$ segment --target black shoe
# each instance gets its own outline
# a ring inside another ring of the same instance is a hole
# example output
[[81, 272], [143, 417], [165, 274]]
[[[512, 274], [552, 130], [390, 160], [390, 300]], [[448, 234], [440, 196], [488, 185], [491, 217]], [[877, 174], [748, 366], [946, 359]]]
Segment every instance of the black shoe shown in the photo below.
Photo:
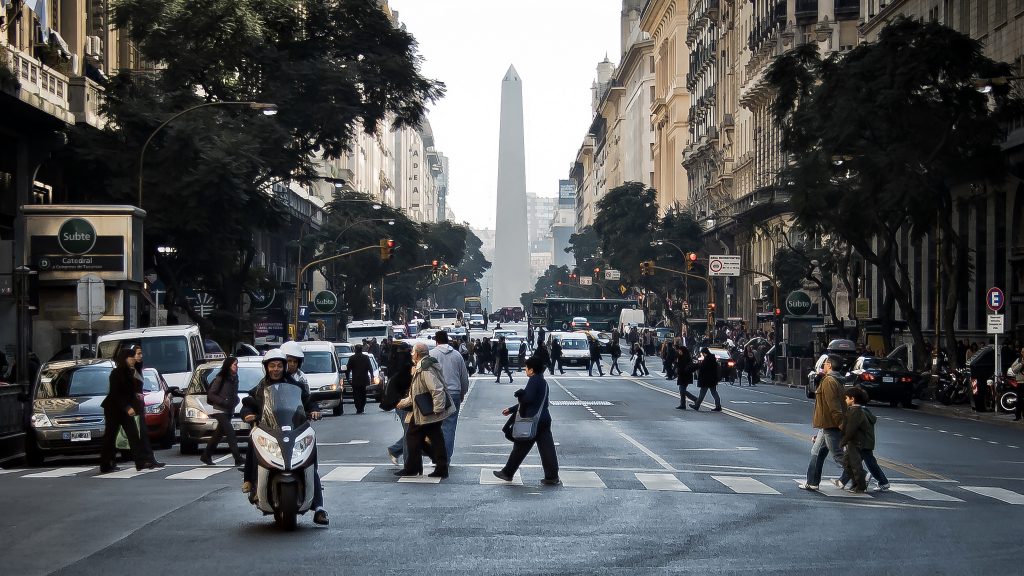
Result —
[[326, 510], [320, 507], [315, 513], [313, 517], [313, 523], [320, 525], [329, 525], [330, 522]]
[[686, 410], [686, 406], [684, 405], [680, 405], [674, 408], [681, 410]]
[[723, 407], [719, 406], [714, 407], [711, 411], [716, 412], [721, 412]]
[[1022, 419], [1022, 417], [1018, 416], [1013, 419], [1013, 421], [1021, 421]]
[[445, 479], [447, 479], [449, 475], [447, 471], [443, 471], [443, 472], [436, 470], [426, 475], [429, 477], [435, 477]]
[[199, 459], [202, 463], [209, 466], [215, 465], [210, 455], [208, 454], [202, 454]]
[[497, 471], [493, 471], [493, 475], [499, 479], [506, 482], [511, 482], [514, 478], [508, 475], [506, 475], [503, 471], [499, 470]]
[[363, 414], [364, 412], [364, 410], [358, 410], [357, 409], [356, 414]]
[[548, 486], [557, 486], [561, 485], [560, 479], [556, 477], [552, 479], [545, 478], [541, 480], [541, 484]]
[[496, 383], [500, 383], [500, 377], [499, 379], [494, 382]]
[[120, 471], [122, 468], [116, 465], [109, 466], [100, 466], [100, 474], [105, 474]]
[[699, 407], [698, 405], [694, 403], [690, 403], [690, 406], [693, 410], [698, 411], [699, 411]]
[[403, 477], [414, 476], [418, 476], [422, 475], [422, 472], [409, 471], [404, 469], [392, 473], [396, 476]]
[[241, 469], [244, 468], [245, 464], [245, 459], [241, 458], [235, 458], [234, 460], [234, 464], [237, 468]]

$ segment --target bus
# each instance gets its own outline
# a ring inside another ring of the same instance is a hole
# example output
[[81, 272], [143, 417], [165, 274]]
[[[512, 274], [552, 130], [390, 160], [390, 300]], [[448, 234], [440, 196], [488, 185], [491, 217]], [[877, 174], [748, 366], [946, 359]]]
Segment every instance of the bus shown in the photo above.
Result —
[[345, 341], [354, 344], [361, 344], [365, 341], [376, 337], [378, 342], [382, 342], [386, 339], [392, 337], [392, 322], [379, 320], [364, 320], [360, 321], [353, 321], [348, 324], [346, 328], [347, 333]]
[[538, 326], [542, 325], [548, 330], [568, 330], [573, 317], [586, 317], [593, 330], [612, 330], [618, 325], [622, 308], [638, 308], [637, 300], [625, 299], [573, 298], [552, 297], [533, 302], [533, 312], [539, 316], [543, 311], [543, 322], [536, 322]]
[[547, 305], [546, 301], [542, 299], [533, 300], [530, 311], [529, 324], [536, 329], [546, 325], [547, 309]]
[[428, 313], [430, 328], [437, 330], [443, 330], [454, 326], [459, 323], [460, 317], [460, 312], [455, 309], [431, 309]]
[[483, 314], [482, 302], [480, 297], [473, 297], [465, 297], [464, 302], [464, 315], [477, 314]]

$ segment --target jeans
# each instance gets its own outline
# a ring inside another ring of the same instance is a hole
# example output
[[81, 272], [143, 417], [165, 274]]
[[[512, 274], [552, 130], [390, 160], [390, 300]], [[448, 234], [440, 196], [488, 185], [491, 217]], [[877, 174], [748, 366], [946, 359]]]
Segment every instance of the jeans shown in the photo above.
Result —
[[685, 408], [686, 398], [688, 398], [695, 403], [699, 402], [698, 398], [687, 390], [688, 385], [692, 382], [682, 379], [677, 379], [680, 397], [680, 407]]
[[712, 386], [710, 387], [701, 387], [699, 395], [695, 403], [695, 407], [699, 408], [705, 397], [709, 389], [716, 403], [716, 409], [721, 409], [721, 399], [717, 391], [717, 386]]
[[[646, 367], [644, 356], [637, 356], [634, 365], [632, 372], [632, 376], [642, 376], [650, 375]], [[637, 371], [641, 371], [640, 375]]]
[[397, 441], [388, 448], [388, 452], [397, 458], [400, 456], [404, 465], [407, 460], [406, 437], [407, 429], [406, 418], [410, 411], [403, 409], [395, 408], [395, 413], [403, 429], [403, 434]]
[[508, 375], [510, 383], [512, 382], [512, 373], [508, 365], [499, 365], [494, 366], [494, 373], [497, 377], [495, 383], [500, 382], [501, 374], [504, 371]]
[[[859, 449], [860, 457], [865, 467], [880, 485], [888, 484], [888, 480], [878, 464], [872, 450], [866, 449]], [[843, 474], [840, 478], [840, 482], [845, 485], [850, 479], [850, 476], [845, 468]]]
[[561, 357], [552, 358], [552, 359], [549, 365], [551, 375], [555, 374], [556, 363], [560, 374], [565, 374], [562, 364]]
[[611, 366], [609, 371], [609, 375], [613, 375], [616, 370], [621, 376], [622, 372], [621, 369], [618, 365], [618, 361], [619, 357], [613, 355]]
[[824, 463], [830, 452], [835, 463], [842, 469], [844, 468], [843, 461], [843, 451], [840, 446], [841, 432], [839, 428], [828, 428], [819, 431], [811, 448], [811, 457], [808, 467], [806, 479], [807, 484], [815, 486], [820, 484]]
[[598, 369], [600, 376], [603, 376], [603, 371], [600, 359], [593, 359], [588, 362], [588, 375], [592, 377], [592, 371], [594, 366], [596, 365]]
[[441, 422], [441, 429], [444, 439], [446, 453], [448, 463], [451, 463], [454, 449], [456, 431], [458, 419], [461, 407], [461, 397], [460, 393], [454, 393], [449, 391], [456, 408], [455, 412]]

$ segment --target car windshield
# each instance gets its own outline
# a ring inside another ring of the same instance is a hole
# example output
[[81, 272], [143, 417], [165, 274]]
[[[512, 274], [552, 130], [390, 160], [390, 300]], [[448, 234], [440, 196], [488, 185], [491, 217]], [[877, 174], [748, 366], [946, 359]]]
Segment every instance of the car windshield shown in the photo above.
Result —
[[887, 371], [900, 371], [904, 370], [903, 364], [898, 359], [892, 358], [865, 358], [862, 365], [864, 369], [875, 369]]
[[143, 388], [145, 392], [154, 392], [160, 390], [160, 386], [157, 371], [153, 369], [148, 368], [143, 370], [143, 379], [144, 383]]
[[345, 370], [347, 367], [348, 361], [355, 353], [343, 353], [337, 355], [337, 359], [341, 370]]
[[188, 360], [189, 362], [188, 342], [184, 336], [155, 336], [151, 337], [107, 341], [100, 344], [100, 356], [104, 358], [113, 358], [118, 350], [133, 345], [138, 345], [142, 347], [144, 356], [143, 361], [145, 366], [154, 368], [163, 374], [175, 374], [189, 371]]
[[345, 353], [352, 353], [354, 349], [353, 345], [349, 344], [337, 343], [339, 344], [334, 344], [335, 353], [339, 355]]
[[[264, 372], [262, 364], [240, 364], [238, 371], [239, 385], [238, 389], [239, 393], [247, 393], [257, 385], [264, 376]], [[205, 394], [209, 386], [216, 377], [220, 370], [220, 365], [210, 368], [202, 368], [197, 371], [198, 378], [194, 377], [187, 390], [187, 394]]]
[[50, 381], [41, 383], [35, 396], [39, 399], [104, 396], [109, 392], [109, 380], [112, 369], [110, 366], [97, 366], [63, 371]]
[[301, 369], [304, 373], [315, 374], [331, 373], [336, 372], [333, 360], [333, 354], [325, 351], [305, 351]]
[[563, 338], [560, 342], [563, 350], [588, 350], [589, 348], [588, 342], [584, 339], [572, 338]]

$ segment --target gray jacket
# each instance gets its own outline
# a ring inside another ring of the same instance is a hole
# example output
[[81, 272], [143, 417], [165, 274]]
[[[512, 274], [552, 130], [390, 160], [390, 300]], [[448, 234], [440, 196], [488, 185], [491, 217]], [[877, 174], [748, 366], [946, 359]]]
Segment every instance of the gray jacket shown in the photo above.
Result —
[[439, 344], [429, 353], [440, 365], [446, 388], [450, 394], [462, 397], [468, 392], [469, 384], [469, 374], [464, 359], [460, 353], [447, 344]]

